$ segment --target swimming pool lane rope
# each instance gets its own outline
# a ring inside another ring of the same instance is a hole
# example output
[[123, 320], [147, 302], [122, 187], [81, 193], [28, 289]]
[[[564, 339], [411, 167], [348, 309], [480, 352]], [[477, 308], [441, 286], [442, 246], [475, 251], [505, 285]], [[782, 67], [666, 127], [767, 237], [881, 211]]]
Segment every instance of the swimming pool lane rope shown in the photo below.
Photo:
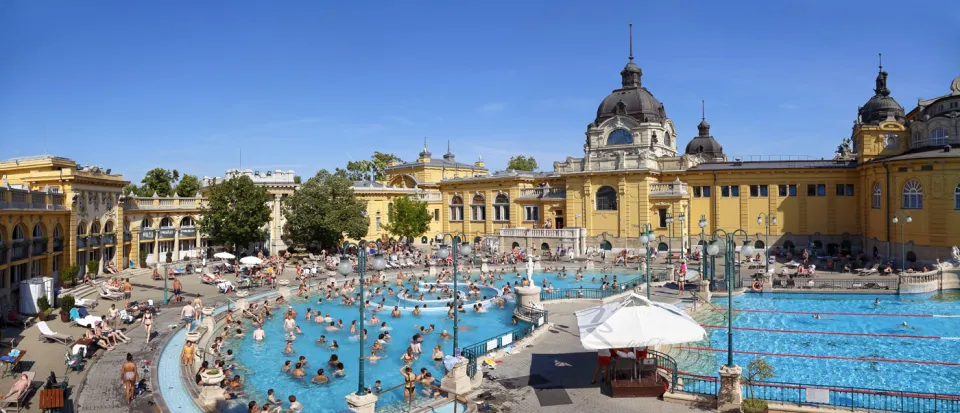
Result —
[[[822, 315], [851, 316], [880, 317], [897, 317], [920, 318], [960, 318], [960, 315], [942, 314], [905, 314], [883, 313], [864, 313], [842, 312], [822, 312], [800, 311], [766, 310], [767, 309], [734, 309], [733, 312], [758, 313], [773, 313], [799, 315], [813, 315], [817, 314]], [[724, 306], [723, 311], [727, 310]]]
[[[866, 337], [906, 338], [911, 339], [933, 339], [956, 340], [960, 340], [960, 337], [948, 337], [924, 335], [896, 334], [872, 333], [854, 333], [842, 332], [820, 331], [800, 330], [778, 329], [772, 329], [748, 327], [733, 327], [734, 330], [753, 331], [761, 332], [778, 333], [806, 334], [823, 335], [853, 336]], [[702, 324], [701, 326], [705, 328], [716, 329], [727, 329], [727, 326]]]
[[[844, 360], [877, 362], [892, 363], [900, 363], [926, 365], [931, 365], [954, 366], [960, 367], [960, 363], [955, 362], [937, 361], [908, 360], [902, 359], [890, 359], [870, 357], [855, 357], [841, 356], [819, 355], [780, 353], [775, 353], [754, 351], [734, 350], [733, 353], [738, 354], [767, 356], [774, 357], [785, 357], [815, 359], [825, 359]], [[701, 352], [712, 352], [716, 353], [728, 351], [725, 349], [698, 347], [678, 346], [678, 349]]]

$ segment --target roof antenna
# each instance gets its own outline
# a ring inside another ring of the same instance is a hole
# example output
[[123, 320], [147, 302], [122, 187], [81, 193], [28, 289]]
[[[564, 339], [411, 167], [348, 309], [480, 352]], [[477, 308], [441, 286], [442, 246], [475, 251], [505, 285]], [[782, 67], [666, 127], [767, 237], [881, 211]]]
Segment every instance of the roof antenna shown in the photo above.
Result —
[[629, 60], [632, 62], [634, 60], [634, 56], [632, 50], [632, 23], [629, 23]]
[[705, 121], [705, 105], [704, 100], [701, 100], [702, 112], [702, 120]]

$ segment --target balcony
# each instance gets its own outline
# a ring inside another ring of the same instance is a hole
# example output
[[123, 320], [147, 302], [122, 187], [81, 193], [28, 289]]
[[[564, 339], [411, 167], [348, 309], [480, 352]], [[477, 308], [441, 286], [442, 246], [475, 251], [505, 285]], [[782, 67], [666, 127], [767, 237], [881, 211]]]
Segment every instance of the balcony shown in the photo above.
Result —
[[126, 244], [126, 242], [131, 242], [132, 238], [132, 234], [129, 232], [123, 232], [123, 240]]
[[0, 209], [39, 210], [65, 210], [64, 195], [47, 191], [32, 191], [25, 189], [4, 188], [0, 190]]
[[53, 241], [54, 249], [55, 252], [59, 252], [63, 250], [64, 238], [62, 237], [54, 237]]
[[77, 239], [77, 248], [79, 249], [86, 248], [87, 246], [87, 237], [85, 236], [78, 236]]
[[39, 238], [32, 241], [32, 246], [31, 255], [36, 256], [41, 255], [47, 252], [48, 244], [48, 240], [45, 238]]
[[171, 227], [169, 228], [160, 228], [159, 231], [159, 238], [162, 239], [168, 239], [175, 238], [176, 229]]
[[28, 243], [25, 241], [15, 241], [11, 250], [10, 255], [10, 261], [15, 261], [22, 260], [28, 258]]
[[520, 198], [525, 199], [540, 199], [544, 198], [553, 199], [566, 199], [566, 192], [565, 188], [557, 187], [543, 187], [541, 188], [524, 188], [520, 190]]
[[195, 227], [189, 226], [191, 227], [184, 227], [180, 228], [180, 237], [183, 238], [195, 238], [197, 233], [197, 231]]
[[102, 239], [103, 243], [103, 245], [114, 245], [116, 242], [116, 238], [115, 234], [104, 234]]
[[410, 200], [421, 202], [441, 202], [442, 198], [442, 194], [439, 192], [421, 192], [419, 193], [411, 194], [408, 196]]
[[87, 243], [88, 247], [92, 247], [99, 246], [101, 243], [101, 235], [99, 234], [93, 234], [88, 237], [88, 241]]
[[649, 197], [654, 198], [680, 198], [689, 196], [688, 185], [682, 182], [678, 179], [671, 183], [655, 183], [650, 185], [649, 193]]
[[499, 235], [503, 237], [525, 237], [548, 238], [576, 238], [579, 230], [578, 228], [560, 229], [539, 229], [517, 228], [505, 228], [499, 230]]
[[156, 229], [152, 228], [141, 228], [140, 235], [140, 240], [154, 240], [156, 237]]
[[203, 199], [202, 197], [168, 197], [164, 198], [160, 197], [155, 198], [151, 197], [129, 197], [123, 206], [127, 210], [164, 210], [187, 209], [192, 210], [201, 208]]

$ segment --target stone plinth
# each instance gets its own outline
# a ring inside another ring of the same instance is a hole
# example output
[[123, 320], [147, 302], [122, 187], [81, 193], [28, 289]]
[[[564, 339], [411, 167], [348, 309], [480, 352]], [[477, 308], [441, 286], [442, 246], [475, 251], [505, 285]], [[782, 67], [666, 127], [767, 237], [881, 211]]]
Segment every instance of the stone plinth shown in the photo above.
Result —
[[740, 380], [742, 371], [742, 367], [736, 366], [730, 367], [726, 366], [722, 366], [719, 371], [720, 379], [720, 387], [717, 397], [718, 411], [723, 413], [736, 412], [741, 412], [741, 405], [743, 400], [742, 393], [742, 389]]
[[374, 413], [378, 396], [374, 394], [370, 394], [359, 396], [352, 392], [345, 397], [348, 407], [353, 410], [359, 413]]
[[[219, 412], [225, 403], [224, 393], [223, 389], [218, 385], [226, 378], [221, 370], [211, 369], [206, 372], [200, 374], [201, 378], [201, 388], [198, 397], [198, 405], [206, 412]], [[210, 372], [216, 372], [215, 374]]]
[[489, 267], [487, 263], [485, 261], [482, 265], [481, 263], [480, 271], [485, 273], [489, 272]]
[[588, 260], [586, 263], [585, 268], [588, 270], [592, 270], [595, 268], [594, 263], [592, 260]]
[[466, 372], [469, 360], [465, 358], [461, 358], [454, 366], [453, 369], [449, 370], [441, 380], [441, 387], [442, 389], [455, 395], [464, 395], [470, 392], [473, 388], [471, 379]]
[[712, 291], [710, 290], [710, 286], [708, 281], [701, 281], [700, 287], [702, 291], [700, 295], [700, 299], [706, 304], [710, 303], [712, 299]]
[[437, 275], [437, 271], [436, 266], [430, 266], [428, 272], [429, 276], [434, 277], [438, 276]]
[[519, 299], [518, 303], [522, 307], [534, 307], [540, 303], [540, 298], [541, 288], [536, 286], [522, 286], [515, 289], [517, 295]]

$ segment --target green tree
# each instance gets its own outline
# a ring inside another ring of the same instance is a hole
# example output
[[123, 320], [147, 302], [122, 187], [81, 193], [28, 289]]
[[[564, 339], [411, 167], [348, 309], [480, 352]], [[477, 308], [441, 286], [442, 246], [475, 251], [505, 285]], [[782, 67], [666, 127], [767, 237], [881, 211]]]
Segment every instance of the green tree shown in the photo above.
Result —
[[774, 377], [775, 373], [774, 367], [766, 363], [764, 359], [756, 358], [749, 363], [745, 373], [741, 378], [741, 382], [747, 385], [748, 399], [744, 400], [742, 406], [744, 413], [761, 413], [767, 411], [767, 405], [766, 401], [753, 398], [753, 391], [755, 386]]
[[511, 157], [506, 168], [510, 170], [525, 171], [534, 171], [538, 169], [537, 162], [534, 157], [527, 157], [521, 154], [516, 156]]
[[385, 179], [386, 175], [385, 171], [391, 162], [403, 163], [403, 160], [393, 154], [375, 151], [371, 159], [373, 166], [376, 181], [381, 181]]
[[239, 256], [239, 248], [251, 242], [262, 239], [264, 235], [263, 227], [270, 221], [270, 208], [266, 205], [271, 199], [265, 188], [256, 186], [249, 176], [236, 176], [212, 186], [206, 196], [206, 204], [202, 209], [201, 217], [197, 223], [200, 231], [209, 235], [212, 242], [217, 245], [232, 244], [236, 255]]
[[343, 171], [348, 179], [353, 181], [370, 180], [381, 181], [386, 178], [385, 170], [391, 162], [403, 163], [403, 160], [393, 154], [375, 151], [370, 160], [349, 161], [345, 170], [337, 169], [337, 171]]
[[139, 196], [139, 194], [140, 188], [135, 184], [132, 183], [127, 185], [122, 189], [123, 194], [128, 195], [132, 194], [138, 196]]
[[342, 170], [332, 174], [325, 170], [321, 170], [313, 177], [307, 180], [294, 195], [288, 197], [284, 205], [284, 216], [287, 222], [285, 236], [298, 245], [306, 245], [317, 242], [322, 246], [337, 245], [346, 237], [359, 239], [367, 235], [370, 221], [365, 215], [366, 202], [356, 198], [352, 188], [353, 183]]
[[173, 195], [174, 191], [174, 185], [179, 179], [179, 173], [176, 169], [170, 170], [159, 168], [154, 168], [147, 172], [142, 181], [139, 192], [140, 196], [152, 196], [155, 191], [159, 196], [164, 197]]
[[197, 176], [188, 174], [184, 174], [176, 186], [176, 193], [181, 197], [193, 197], [200, 191], [200, 182]]
[[433, 217], [428, 210], [425, 202], [413, 201], [403, 195], [394, 200], [388, 212], [387, 222], [383, 227], [391, 234], [409, 239], [414, 239], [426, 233], [429, 228], [429, 224]]
[[294, 178], [294, 183], [297, 184], [301, 184], [302, 179], [301, 176], [297, 175], [295, 175]]

